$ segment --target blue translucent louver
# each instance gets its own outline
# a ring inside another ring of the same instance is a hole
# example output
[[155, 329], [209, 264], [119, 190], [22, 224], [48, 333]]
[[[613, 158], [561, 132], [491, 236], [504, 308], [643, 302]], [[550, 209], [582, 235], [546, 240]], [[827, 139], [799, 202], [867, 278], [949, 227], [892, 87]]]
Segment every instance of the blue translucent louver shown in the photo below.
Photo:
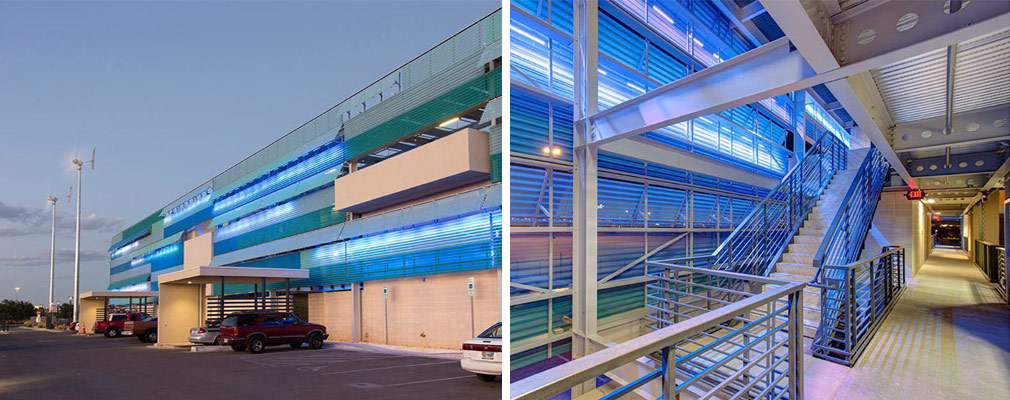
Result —
[[298, 182], [308, 177], [331, 168], [338, 168], [344, 161], [344, 146], [342, 141], [333, 141], [315, 149], [282, 167], [276, 169], [216, 199], [213, 209], [215, 215], [219, 215], [272, 192]]
[[177, 242], [162, 247], [139, 257], [135, 258], [130, 262], [131, 266], [136, 266], [151, 263], [160, 258], [176, 254], [177, 253], [181, 253], [183, 246], [181, 242]]
[[848, 132], [830, 116], [826, 110], [810, 96], [807, 95], [804, 109], [806, 114], [810, 116], [820, 125], [841, 141], [848, 147], [850, 144], [850, 136]]
[[434, 274], [500, 267], [501, 213], [499, 209], [463, 216], [453, 219], [356, 238], [307, 250], [302, 253], [302, 267], [313, 270], [309, 280], [296, 282], [300, 285], [325, 285], [367, 280]]

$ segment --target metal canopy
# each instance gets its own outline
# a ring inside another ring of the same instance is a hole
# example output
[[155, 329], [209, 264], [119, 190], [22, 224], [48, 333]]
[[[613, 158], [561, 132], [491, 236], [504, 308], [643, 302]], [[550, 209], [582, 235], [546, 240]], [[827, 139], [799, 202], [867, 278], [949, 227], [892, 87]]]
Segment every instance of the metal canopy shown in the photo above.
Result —
[[154, 291], [90, 291], [81, 293], [80, 299], [100, 299], [123, 298], [135, 298], [158, 297], [158, 292]]
[[269, 268], [241, 267], [211, 266], [199, 266], [165, 274], [159, 276], [159, 285], [172, 284], [221, 284], [221, 278], [225, 278], [229, 284], [259, 284], [263, 282], [272, 282], [283, 281], [287, 279], [307, 279], [310, 271], [301, 269]]

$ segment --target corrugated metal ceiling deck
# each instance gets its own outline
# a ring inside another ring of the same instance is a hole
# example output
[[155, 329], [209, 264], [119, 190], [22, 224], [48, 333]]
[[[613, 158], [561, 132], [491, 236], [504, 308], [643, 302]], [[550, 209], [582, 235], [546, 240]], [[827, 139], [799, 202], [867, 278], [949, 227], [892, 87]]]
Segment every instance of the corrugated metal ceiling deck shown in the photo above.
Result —
[[[941, 49], [873, 70], [872, 75], [881, 93], [883, 99], [894, 121], [899, 124], [930, 118], [941, 117], [945, 114], [946, 50]], [[1010, 103], [1010, 29], [1005, 29], [958, 44], [954, 80], [954, 112], [959, 113], [991, 106]]]

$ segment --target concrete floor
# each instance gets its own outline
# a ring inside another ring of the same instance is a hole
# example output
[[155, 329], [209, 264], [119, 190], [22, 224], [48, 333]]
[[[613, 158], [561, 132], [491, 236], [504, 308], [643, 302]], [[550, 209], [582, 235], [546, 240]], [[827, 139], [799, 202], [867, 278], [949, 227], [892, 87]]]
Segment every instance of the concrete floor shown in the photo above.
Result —
[[916, 275], [909, 281], [907, 288], [855, 366], [848, 368], [809, 356], [809, 338], [805, 360], [805, 394], [807, 399], [912, 399], [916, 400], [969, 399], [1010, 399], [1010, 310], [963, 251], [956, 249], [936, 248]]

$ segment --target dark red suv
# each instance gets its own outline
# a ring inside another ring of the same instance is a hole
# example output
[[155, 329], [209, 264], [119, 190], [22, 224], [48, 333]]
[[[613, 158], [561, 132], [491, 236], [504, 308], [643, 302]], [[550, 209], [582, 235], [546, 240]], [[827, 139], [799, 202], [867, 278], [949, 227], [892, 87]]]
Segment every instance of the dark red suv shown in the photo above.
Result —
[[282, 345], [287, 344], [295, 348], [299, 347], [304, 343], [308, 343], [309, 348], [318, 349], [322, 347], [324, 341], [328, 336], [325, 326], [303, 322], [293, 313], [270, 311], [248, 311], [231, 314], [220, 322], [220, 343], [230, 345], [234, 351], [243, 351], [247, 349], [252, 353], [261, 353], [266, 346]]

